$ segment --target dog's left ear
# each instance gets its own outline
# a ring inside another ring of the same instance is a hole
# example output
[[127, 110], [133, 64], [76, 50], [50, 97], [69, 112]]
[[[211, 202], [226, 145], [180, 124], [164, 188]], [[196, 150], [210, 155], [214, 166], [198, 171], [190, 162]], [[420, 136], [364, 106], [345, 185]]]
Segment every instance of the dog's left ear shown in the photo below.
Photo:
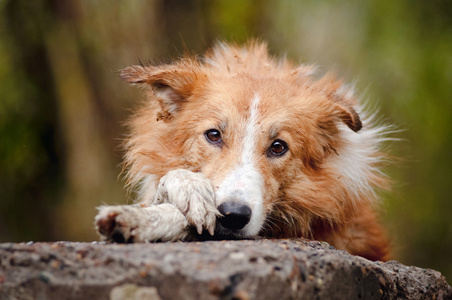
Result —
[[196, 82], [200, 77], [197, 71], [198, 66], [193, 63], [188, 63], [180, 62], [179, 64], [156, 66], [131, 66], [124, 69], [120, 72], [120, 77], [128, 83], [139, 85], [144, 85], [150, 87], [160, 103], [162, 108], [164, 111], [173, 115], [178, 112], [183, 104], [192, 94]]

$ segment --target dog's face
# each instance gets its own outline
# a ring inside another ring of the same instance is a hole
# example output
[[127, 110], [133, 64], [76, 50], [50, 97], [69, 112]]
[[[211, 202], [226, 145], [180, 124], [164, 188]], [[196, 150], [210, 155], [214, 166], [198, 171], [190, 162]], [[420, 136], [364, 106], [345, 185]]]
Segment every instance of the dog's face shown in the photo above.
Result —
[[[289, 128], [291, 117], [286, 110], [291, 98], [297, 97], [281, 83], [263, 79], [259, 80], [242, 75], [227, 78], [220, 78], [210, 82], [201, 94], [207, 95], [188, 104], [181, 114], [182, 123], [192, 123], [193, 127], [188, 131], [191, 147], [189, 151], [199, 165], [199, 169], [213, 182], [216, 193], [216, 203], [223, 216], [217, 226], [217, 232], [221, 235], [236, 235], [242, 237], [255, 236], [260, 232], [274, 202], [270, 200], [279, 198], [279, 189], [288, 176], [301, 166], [301, 161], [297, 161], [292, 153], [298, 146], [291, 135]], [[284, 93], [277, 92], [284, 88]]]
[[[286, 75], [258, 74], [222, 72], [211, 72], [194, 63], [157, 67], [129, 67], [122, 72], [122, 77], [132, 83], [143, 83], [149, 85], [152, 102], [142, 115], [139, 122], [134, 124], [137, 137], [132, 142], [135, 146], [131, 155], [147, 153], [140, 163], [133, 166], [141, 171], [151, 164], [154, 172], [163, 175], [171, 169], [184, 168], [204, 173], [215, 186], [217, 207], [224, 217], [219, 219], [216, 231], [219, 235], [242, 237], [253, 237], [275, 224], [274, 216], [289, 219], [292, 211], [318, 212], [329, 211], [333, 214], [341, 204], [334, 202], [332, 193], [345, 193], [341, 188], [326, 188], [331, 182], [331, 176], [341, 176], [328, 169], [328, 162], [334, 159], [342, 145], [339, 123], [347, 125], [350, 132], [357, 131], [362, 127], [356, 112], [343, 100], [335, 85], [324, 88], [302, 76]], [[305, 223], [310, 221], [307, 213]]]

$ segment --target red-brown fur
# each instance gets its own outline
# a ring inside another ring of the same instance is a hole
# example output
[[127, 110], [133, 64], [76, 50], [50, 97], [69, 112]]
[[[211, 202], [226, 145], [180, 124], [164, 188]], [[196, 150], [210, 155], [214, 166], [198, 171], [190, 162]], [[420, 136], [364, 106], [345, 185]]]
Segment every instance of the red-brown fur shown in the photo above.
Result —
[[[144, 201], [152, 197], [158, 180], [170, 170], [181, 168], [204, 173], [216, 186], [240, 159], [240, 139], [244, 134], [243, 120], [247, 118], [251, 100], [257, 93], [262, 99], [259, 108], [260, 117], [258, 142], [256, 150], [257, 164], [264, 180], [265, 191], [263, 198], [264, 212], [266, 221], [259, 235], [279, 238], [302, 237], [327, 241], [336, 247], [373, 260], [387, 260], [389, 253], [388, 242], [378, 221], [373, 208], [376, 201], [375, 189], [386, 188], [388, 179], [379, 171], [379, 165], [384, 156], [378, 149], [378, 145], [363, 145], [364, 155], [357, 166], [363, 175], [359, 178], [343, 173], [341, 166], [350, 165], [341, 158], [348, 155], [354, 135], [363, 135], [365, 130], [372, 130], [372, 124], [358, 115], [359, 103], [349, 90], [330, 73], [316, 80], [312, 66], [296, 66], [285, 60], [276, 60], [270, 57], [264, 44], [252, 42], [245, 48], [221, 44], [206, 54], [205, 62], [187, 56], [172, 65], [128, 67], [120, 74], [127, 82], [147, 86], [148, 99], [132, 120], [125, 161], [131, 186], [138, 186], [139, 199]], [[226, 127], [223, 137], [228, 145], [220, 149], [205, 142], [204, 132], [215, 124]], [[286, 140], [290, 150], [287, 155], [276, 159], [270, 159], [264, 155], [270, 141], [276, 137]], [[382, 140], [380, 131], [375, 130], [375, 134], [364, 141], [377, 144]], [[352, 147], [362, 147], [358, 142]]]

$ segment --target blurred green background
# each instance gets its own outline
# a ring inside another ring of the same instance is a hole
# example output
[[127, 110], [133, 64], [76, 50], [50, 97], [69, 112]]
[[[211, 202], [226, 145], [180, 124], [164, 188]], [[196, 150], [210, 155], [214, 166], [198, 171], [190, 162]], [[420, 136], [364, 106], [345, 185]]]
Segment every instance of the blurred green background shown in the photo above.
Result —
[[342, 1], [268, 1], [246, 0], [152, 1], [0, 0], [0, 242], [72, 240], [77, 241], [91, 241], [97, 238], [92, 226], [97, 205], [124, 203], [127, 196], [119, 175], [121, 156], [120, 140], [125, 133], [123, 124], [140, 97], [140, 91], [128, 86], [117, 78], [117, 70], [140, 61], [168, 61], [186, 51], [202, 52], [218, 39], [240, 42], [255, 37], [268, 41], [272, 53], [287, 56], [296, 62], [317, 63], [325, 70], [332, 68], [354, 85], [372, 107], [379, 107], [384, 120], [403, 130], [392, 136], [403, 140], [391, 144], [392, 154], [399, 158], [386, 170], [395, 180], [393, 191], [384, 194], [383, 218], [395, 245], [395, 258], [406, 264], [438, 269], [451, 281], [452, 271], [452, 7], [451, 1], [392, 0]]

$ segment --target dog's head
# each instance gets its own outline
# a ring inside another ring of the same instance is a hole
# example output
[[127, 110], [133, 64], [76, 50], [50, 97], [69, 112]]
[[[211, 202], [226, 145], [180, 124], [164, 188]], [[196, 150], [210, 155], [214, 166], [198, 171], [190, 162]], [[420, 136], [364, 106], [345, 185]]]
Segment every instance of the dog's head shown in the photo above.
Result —
[[207, 55], [203, 62], [187, 58], [170, 65], [128, 67], [120, 74], [127, 82], [148, 86], [150, 100], [138, 113], [132, 124], [132, 137], [129, 142], [126, 160], [129, 165], [131, 181], [141, 181], [143, 195], [150, 193], [157, 179], [173, 169], [182, 168], [204, 173], [214, 184], [218, 209], [223, 215], [217, 227], [217, 234], [241, 237], [252, 237], [264, 231], [268, 234], [307, 235], [310, 227], [317, 217], [332, 222], [346, 219], [354, 200], [370, 193], [370, 185], [379, 180], [372, 172], [372, 161], [367, 157], [376, 151], [373, 146], [360, 144], [367, 143], [360, 131], [362, 123], [354, 107], [356, 103], [352, 93], [330, 75], [315, 79], [311, 76], [312, 66], [294, 67], [286, 61], [277, 61], [268, 57], [265, 45], [255, 44], [246, 49], [242, 49], [220, 45]]

